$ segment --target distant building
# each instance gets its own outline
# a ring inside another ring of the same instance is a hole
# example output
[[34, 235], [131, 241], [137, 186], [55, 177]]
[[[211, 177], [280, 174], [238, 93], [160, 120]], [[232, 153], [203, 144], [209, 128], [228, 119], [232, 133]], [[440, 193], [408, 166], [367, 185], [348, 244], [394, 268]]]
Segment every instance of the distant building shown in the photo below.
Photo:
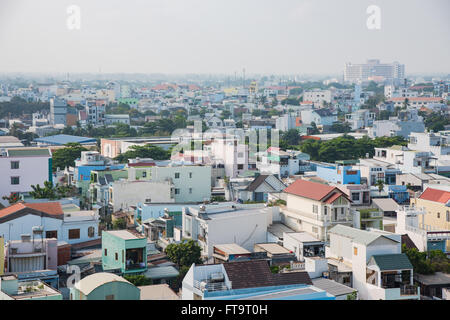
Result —
[[364, 64], [358, 64], [346, 63], [344, 71], [344, 81], [346, 82], [355, 83], [367, 81], [371, 81], [371, 78], [381, 77], [385, 80], [396, 81], [400, 81], [405, 78], [405, 65], [398, 62], [394, 62], [389, 64], [381, 64], [380, 60], [372, 59], [374, 60], [369, 60]]
[[44, 282], [39, 280], [34, 280], [30, 281], [24, 280], [19, 280], [16, 274], [12, 274], [0, 276], [0, 300], [62, 300], [63, 298], [61, 293], [57, 290], [51, 287]]
[[55, 125], [61, 124], [66, 126], [67, 120], [66, 121], [67, 116], [67, 104], [65, 100], [55, 98], [51, 98], [53, 99], [50, 99], [50, 124]]

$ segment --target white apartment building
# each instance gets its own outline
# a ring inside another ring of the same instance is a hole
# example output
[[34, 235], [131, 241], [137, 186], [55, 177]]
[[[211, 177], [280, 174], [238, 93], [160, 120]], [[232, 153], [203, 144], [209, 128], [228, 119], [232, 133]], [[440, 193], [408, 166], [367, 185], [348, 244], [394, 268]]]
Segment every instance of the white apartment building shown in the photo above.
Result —
[[[129, 181], [136, 181], [138, 176], [140, 181], [165, 182], [170, 182], [173, 193], [174, 200], [167, 197], [168, 202], [184, 203], [203, 202], [211, 199], [211, 178], [212, 170], [210, 165], [193, 165], [188, 162], [180, 162], [172, 161], [167, 163], [157, 163], [152, 165], [131, 167], [127, 168], [129, 173], [128, 178]], [[157, 198], [162, 200], [163, 195], [162, 193]], [[169, 185], [165, 186], [165, 190], [169, 190]]]
[[401, 253], [401, 235], [378, 230], [373, 230], [369, 231], [357, 229], [342, 225], [337, 225], [330, 230], [330, 246], [326, 248], [326, 256], [329, 261], [336, 261], [347, 266], [352, 271], [352, 286], [357, 290], [361, 300], [420, 300], [420, 288], [416, 288], [413, 284], [413, 267], [406, 255]]
[[425, 132], [411, 132], [409, 139], [408, 148], [412, 150], [431, 152], [434, 156], [438, 157], [443, 156], [450, 155], [450, 147], [449, 140], [450, 142], [450, 137], [440, 132], [439, 133]]
[[333, 98], [333, 94], [331, 90], [314, 90], [310, 91], [305, 91], [303, 94], [303, 101], [310, 101], [318, 105], [323, 105], [323, 102], [330, 103], [332, 103], [331, 102]]
[[336, 187], [310, 181], [298, 179], [283, 191], [286, 195], [287, 199], [287, 204], [285, 208], [283, 206], [281, 214], [285, 224], [292, 229], [296, 231], [304, 231], [309, 233], [321, 241], [328, 241], [328, 230], [333, 226], [337, 224], [353, 225], [353, 213], [350, 207], [351, 201], [345, 193]]
[[213, 206], [187, 207], [183, 208], [182, 225], [182, 237], [197, 240], [202, 249], [202, 256], [209, 259], [212, 258], [214, 245], [235, 243], [247, 250], [252, 251], [255, 244], [267, 242], [267, 228], [278, 215], [278, 207], [266, 207], [260, 204], [247, 205], [235, 204], [233, 205], [228, 204]]
[[408, 88], [402, 87], [396, 87], [393, 85], [386, 85], [384, 88], [384, 94], [387, 99], [396, 98], [402, 98], [400, 97], [406, 98], [410, 98], [419, 96], [417, 91], [409, 90]]
[[23, 193], [32, 191], [31, 185], [38, 185], [43, 186], [45, 181], [52, 181], [52, 168], [51, 161], [52, 155], [50, 149], [46, 148], [14, 148], [10, 149], [4, 149], [0, 150], [0, 203], [7, 207], [9, 201], [1, 199], [4, 196], [9, 196], [13, 193]]
[[366, 109], [360, 109], [353, 113], [345, 115], [345, 121], [349, 123], [351, 128], [351, 130], [356, 130], [358, 129], [372, 126], [373, 123], [376, 118], [376, 114]]
[[240, 143], [239, 139], [235, 138], [220, 138], [213, 140], [209, 147], [209, 151], [211, 155], [211, 159], [213, 159], [218, 163], [222, 163], [225, 168], [225, 175], [230, 178], [235, 178], [240, 174], [248, 170], [249, 166], [248, 145]]
[[85, 106], [85, 110], [87, 119], [87, 123], [90, 123], [94, 125], [103, 125], [105, 122], [105, 120], [106, 104], [102, 102], [98, 105], [96, 101], [87, 101]]
[[394, 62], [389, 64], [381, 64], [380, 61], [381, 60], [373, 59], [368, 61], [364, 64], [358, 64], [346, 63], [344, 71], [344, 82], [356, 83], [370, 80], [371, 78], [380, 77], [384, 78], [386, 80], [396, 80], [398, 81], [405, 78], [405, 65], [398, 62]]
[[111, 183], [109, 187], [109, 205], [114, 213], [120, 210], [129, 211], [131, 206], [135, 206], [139, 203], [171, 203], [175, 202], [175, 189], [173, 184], [169, 181], [160, 181], [138, 180], [136, 181], [120, 180]]

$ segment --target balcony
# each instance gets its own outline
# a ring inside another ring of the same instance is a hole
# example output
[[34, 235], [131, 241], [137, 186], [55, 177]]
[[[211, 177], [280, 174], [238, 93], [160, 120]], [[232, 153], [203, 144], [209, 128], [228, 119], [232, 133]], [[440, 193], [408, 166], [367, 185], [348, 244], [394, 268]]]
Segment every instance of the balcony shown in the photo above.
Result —
[[225, 282], [218, 282], [200, 281], [194, 280], [194, 287], [202, 292], [208, 291], [209, 292], [230, 290], [231, 286], [231, 284], [229, 289]]
[[404, 285], [400, 286], [400, 295], [404, 296], [407, 295], [418, 295], [418, 288], [413, 285]]

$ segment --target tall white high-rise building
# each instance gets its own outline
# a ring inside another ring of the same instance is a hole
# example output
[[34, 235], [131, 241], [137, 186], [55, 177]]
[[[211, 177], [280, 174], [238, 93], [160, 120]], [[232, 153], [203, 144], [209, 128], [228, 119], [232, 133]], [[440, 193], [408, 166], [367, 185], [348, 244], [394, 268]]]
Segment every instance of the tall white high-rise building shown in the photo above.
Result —
[[398, 62], [388, 63], [384, 64], [380, 63], [380, 60], [372, 59], [374, 60], [367, 60], [367, 63], [363, 64], [357, 64], [347, 63], [345, 67], [344, 74], [344, 82], [357, 83], [363, 81], [368, 81], [376, 77], [381, 77], [385, 79], [390, 81], [395, 80], [400, 80], [405, 78], [405, 65]]
[[53, 98], [51, 99], [50, 100], [50, 122], [52, 125], [61, 124], [66, 125], [67, 107], [67, 102], [61, 99]]

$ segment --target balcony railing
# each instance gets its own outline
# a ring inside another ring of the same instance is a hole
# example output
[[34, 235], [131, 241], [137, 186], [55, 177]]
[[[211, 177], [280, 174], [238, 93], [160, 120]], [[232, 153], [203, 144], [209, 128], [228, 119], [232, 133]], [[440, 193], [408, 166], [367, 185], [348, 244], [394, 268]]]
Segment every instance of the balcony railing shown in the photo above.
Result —
[[194, 288], [195, 288], [203, 292], [206, 291], [210, 292], [217, 291], [222, 291], [229, 290], [228, 286], [224, 283], [226, 282], [215, 282], [213, 283], [205, 281], [200, 281], [194, 280]]
[[402, 285], [400, 288], [400, 294], [403, 295], [417, 295], [418, 293], [418, 288], [412, 285]]

